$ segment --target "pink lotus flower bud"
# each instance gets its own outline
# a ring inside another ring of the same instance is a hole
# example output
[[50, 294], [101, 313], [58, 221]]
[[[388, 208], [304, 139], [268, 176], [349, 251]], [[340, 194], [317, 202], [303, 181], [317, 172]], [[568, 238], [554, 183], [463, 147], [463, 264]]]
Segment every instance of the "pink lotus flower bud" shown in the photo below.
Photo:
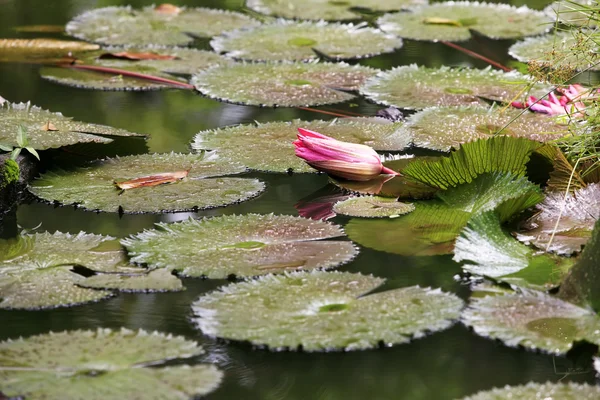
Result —
[[398, 173], [383, 166], [379, 155], [371, 148], [365, 145], [343, 142], [310, 130], [299, 128], [298, 140], [294, 141], [296, 155], [306, 161], [309, 165], [318, 170], [344, 179], [360, 181], [367, 181], [381, 174], [389, 174], [398, 175]]

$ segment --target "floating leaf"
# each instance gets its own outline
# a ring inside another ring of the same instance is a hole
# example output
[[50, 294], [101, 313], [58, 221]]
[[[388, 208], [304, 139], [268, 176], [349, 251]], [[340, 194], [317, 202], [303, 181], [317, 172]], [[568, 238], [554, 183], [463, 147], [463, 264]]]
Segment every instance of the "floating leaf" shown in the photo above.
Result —
[[64, 116], [60, 113], [53, 113], [27, 103], [6, 103], [0, 105], [0, 143], [4, 145], [17, 146], [17, 133], [20, 126], [25, 128], [30, 147], [39, 150], [43, 150], [81, 143], [111, 143], [112, 139], [95, 135], [118, 136], [142, 136], [125, 130], [101, 125], [80, 122]]
[[597, 4], [596, 0], [561, 0], [550, 4], [544, 10], [554, 21], [558, 21], [564, 24], [579, 26], [596, 26], [597, 24], [598, 18], [596, 14], [596, 8]]
[[[149, 154], [111, 159], [96, 162], [87, 167], [69, 171], [58, 170], [48, 172], [32, 182], [29, 189], [35, 195], [47, 201], [53, 201], [65, 204], [75, 204], [86, 209], [113, 212], [123, 211], [127, 213], [158, 212], [169, 212], [217, 207], [239, 202], [254, 197], [264, 189], [264, 184], [256, 179], [233, 178], [219, 176], [244, 172], [246, 168], [239, 164], [230, 162], [219, 162], [214, 155], [171, 154]], [[171, 184], [121, 191], [113, 183], [159, 174], [176, 172], [189, 169], [189, 175], [184, 179]]]
[[58, 59], [71, 53], [87, 52], [99, 49], [98, 45], [84, 42], [53, 39], [0, 39], [0, 61], [25, 62], [31, 62], [48, 60], [54, 58]]
[[549, 399], [572, 400], [593, 400], [600, 397], [600, 387], [570, 382], [566, 383], [536, 383], [530, 382], [525, 385], [517, 386], [506, 386], [503, 388], [495, 388], [491, 390], [480, 392], [472, 396], [466, 397], [462, 400], [506, 400], [510, 399], [529, 400]]
[[376, 70], [367, 67], [353, 66], [343, 63], [247, 63], [224, 67], [216, 67], [194, 76], [192, 82], [200, 93], [211, 98], [234, 103], [265, 106], [284, 106], [288, 107], [309, 106], [337, 103], [352, 99], [356, 96], [347, 92], [356, 90], [364, 83], [366, 79], [376, 74]]
[[163, 184], [174, 183], [178, 181], [187, 177], [189, 173], [189, 170], [184, 170], [182, 171], [178, 171], [167, 173], [161, 173], [159, 174], [141, 177], [130, 180], [118, 182], [115, 182], [115, 184], [119, 189], [126, 190], [145, 187], [150, 187], [159, 185]]
[[126, 247], [133, 262], [146, 264], [153, 268], [166, 268], [177, 271], [181, 276], [206, 277], [213, 279], [223, 279], [233, 275], [237, 277], [248, 277], [293, 270], [309, 270], [319, 268], [331, 268], [351, 260], [358, 253], [350, 241], [315, 241], [341, 236], [344, 232], [338, 227], [329, 223], [288, 216], [249, 214], [241, 216], [232, 215], [199, 220], [193, 220], [172, 224], [158, 224], [158, 229], [150, 230], [121, 241]]
[[[40, 76], [44, 79], [59, 84], [84, 89], [112, 91], [144, 91], [159, 90], [173, 88], [174, 84], [124, 75], [117, 75], [110, 73], [73, 68], [57, 67], [44, 67], [40, 69]], [[126, 71], [142, 74], [147, 74], [158, 78], [183, 83], [187, 83], [184, 79], [158, 72], [153, 68], [141, 66], [128, 67]]]
[[331, 1], [315, 0], [246, 0], [247, 7], [260, 13], [294, 19], [321, 20], [353, 20], [362, 18], [358, 9], [367, 9], [373, 11], [396, 11], [418, 5], [426, 4], [428, 0], [335, 0]]
[[453, 148], [457, 148], [462, 144], [479, 139], [488, 138], [497, 134], [518, 137], [526, 137], [535, 141], [546, 142], [558, 139], [569, 134], [569, 126], [561, 123], [555, 119], [543, 114], [527, 112], [521, 115], [522, 110], [509, 109], [501, 111], [495, 108], [473, 107], [436, 107], [426, 109], [411, 115], [400, 130], [407, 136], [412, 136], [415, 146], [442, 151], [449, 151]]
[[561, 285], [559, 295], [562, 299], [585, 306], [590, 306], [596, 311], [600, 311], [600, 297], [599, 286], [600, 265], [599, 261], [600, 253], [600, 219], [595, 224], [594, 230], [591, 238], [578, 258], [576, 264]]
[[[248, 341], [255, 345], [266, 346], [273, 350], [302, 350], [307, 351], [360, 350], [377, 347], [381, 341], [387, 346], [409, 342], [411, 337], [418, 338], [424, 336], [426, 332], [445, 330], [459, 314], [463, 304], [460, 298], [437, 289], [410, 287], [366, 295], [384, 283], [383, 279], [357, 274], [334, 272], [312, 272], [308, 273], [290, 273], [283, 276], [268, 275], [253, 281], [234, 284], [200, 297], [192, 306], [195, 316], [195, 322], [205, 335], [233, 340]], [[249, 301], [252, 306], [252, 312], [248, 312]]]
[[[144, 388], [144, 398], [149, 400], [170, 399], [187, 400], [195, 396], [205, 395], [218, 387], [224, 374], [212, 365], [179, 366], [165, 367], [164, 363], [170, 360], [194, 357], [205, 352], [196, 342], [156, 332], [133, 331], [122, 328], [119, 332], [101, 328], [94, 331], [75, 331], [45, 334], [22, 339], [0, 342], [0, 377], [3, 392], [8, 396], [54, 400], [82, 398], [93, 400], [102, 400], [114, 398], [140, 398], [140, 387]], [[145, 368], [159, 364], [156, 368]]]
[[212, 37], [225, 31], [259, 25], [258, 21], [240, 13], [206, 8], [189, 8], [181, 7], [179, 13], [165, 12], [150, 6], [138, 10], [128, 7], [108, 7], [91, 10], [76, 17], [67, 24], [66, 30], [69, 35], [85, 40], [110, 45], [184, 45], [193, 41], [193, 37]]
[[90, 277], [77, 284], [82, 287], [96, 289], [113, 289], [125, 292], [151, 292], [180, 291], [184, 289], [182, 282], [168, 270], [162, 269], [143, 273], [115, 274], [98, 274]]
[[[153, 283], [146, 277], [146, 270], [129, 264], [123, 250], [112, 237], [81, 233], [74, 235], [57, 232], [53, 234], [41, 233], [20, 236], [14, 239], [0, 241], [0, 308], [20, 308], [33, 309], [69, 306], [102, 299], [111, 296], [111, 292], [83, 288], [87, 287], [149, 291], [154, 290], [182, 290], [181, 282], [168, 281]], [[97, 281], [107, 280], [109, 276], [118, 280], [119, 274], [135, 275], [138, 281], [136, 288], [126, 284], [112, 284], [104, 286]], [[74, 271], [73, 267], [83, 267], [94, 275], [87, 278]]]
[[541, 144], [525, 138], [518, 138], [503, 136], [497, 136], [487, 139], [482, 139], [462, 145], [460, 149], [450, 154], [450, 156], [436, 161], [418, 160], [410, 164], [403, 170], [403, 174], [433, 187], [444, 189], [461, 184], [470, 182], [476, 177], [484, 173], [501, 172], [510, 172], [518, 176], [525, 175], [526, 167], [532, 152], [541, 146]]
[[[384, 71], [371, 78], [360, 88], [360, 92], [374, 102], [406, 109], [419, 109], [436, 106], [480, 105], [485, 104], [481, 98], [502, 102], [508, 102], [521, 97], [528, 84], [532, 83], [529, 77], [514, 71], [508, 73], [487, 68], [482, 70], [463, 68], [450, 68], [446, 67], [436, 68], [419, 67], [413, 64], [394, 68], [388, 71]], [[549, 88], [536, 83], [531, 94], [539, 97], [545, 95]]]
[[346, 231], [350, 239], [361, 245], [378, 250], [403, 255], [425, 255], [448, 254], [452, 252], [455, 240], [472, 216], [491, 210], [497, 210], [504, 220], [521, 211], [534, 205], [541, 200], [540, 189], [523, 178], [517, 178], [510, 174], [495, 173], [481, 175], [472, 182], [438, 193], [439, 199], [415, 202], [415, 210], [409, 214], [398, 218], [373, 220], [353, 219], [346, 225]]
[[590, 184], [585, 188], [577, 190], [574, 194], [569, 194], [565, 197], [565, 192], [552, 192], [548, 193], [545, 200], [536, 207], [541, 211], [529, 221], [530, 230], [518, 233], [517, 238], [521, 241], [535, 246], [541, 249], [565, 255], [569, 255], [580, 251], [582, 246], [589, 240], [594, 225], [600, 217], [600, 184]]
[[[192, 148], [196, 150], [215, 149], [221, 159], [240, 162], [252, 169], [273, 172], [286, 172], [291, 169], [295, 172], [315, 172], [315, 170], [295, 155], [293, 143], [300, 127], [318, 132], [342, 141], [367, 145], [377, 150], [398, 151], [402, 150], [410, 144], [411, 138], [407, 135], [397, 135], [402, 123], [393, 123], [380, 118], [344, 118], [331, 121], [303, 121], [256, 123], [252, 125], [242, 125], [204, 131], [197, 134], [192, 143]], [[271, 157], [264, 157], [267, 153]]]
[[213, 39], [210, 44], [216, 52], [225, 53], [230, 57], [237, 59], [253, 61], [274, 61], [281, 60], [304, 61], [313, 60], [319, 58], [318, 53], [326, 55], [329, 59], [342, 60], [365, 58], [379, 54], [392, 52], [402, 46], [402, 40], [393, 35], [387, 34], [379, 30], [367, 27], [363, 24], [358, 25], [321, 22], [295, 22], [283, 20], [279, 20], [274, 23], [253, 28], [249, 30], [240, 30], [228, 32]]
[[396, 199], [376, 196], [362, 196], [347, 199], [339, 202], [334, 205], [333, 209], [334, 213], [357, 217], [379, 218], [384, 217], [394, 218], [414, 211], [415, 207], [413, 204], [400, 202]]
[[64, 25], [26, 25], [22, 26], [16, 27], [13, 29], [18, 32], [37, 33], [64, 33], [65, 28]]
[[456, 241], [453, 260], [459, 262], [470, 261], [462, 266], [463, 270], [470, 273], [489, 277], [518, 286], [539, 290], [547, 290], [558, 285], [573, 263], [572, 259], [558, 257], [546, 254], [536, 254], [529, 248], [510, 236], [502, 230], [500, 220], [496, 214], [491, 211], [472, 217], [468, 224]]
[[471, 30], [494, 39], [511, 39], [542, 34], [546, 32], [552, 28], [552, 21], [543, 12], [535, 11], [524, 6], [518, 8], [510, 5], [460, 1], [451, 1], [449, 2], [432, 4], [414, 9], [410, 12], [390, 14], [386, 14], [377, 20], [377, 24], [385, 31], [402, 37], [416, 40], [439, 41], [465, 41], [471, 38]]
[[[516, 43], [510, 47], [509, 54], [518, 60], [527, 63], [532, 61], [541, 64], [546, 68], [559, 69], [569, 68], [569, 70], [600, 70], [597, 54], [596, 55], [597, 43], [595, 39], [586, 36], [578, 37], [576, 33], [567, 31], [568, 32], [555, 32], [554, 34], [531, 38]], [[577, 52], [572, 51], [577, 47]]]
[[594, 344], [600, 344], [600, 319], [595, 313], [541, 292], [526, 291], [522, 294], [502, 295], [471, 299], [470, 306], [462, 313], [462, 320], [465, 325], [473, 328], [478, 335], [492, 339], [500, 340], [510, 347], [522, 346], [531, 350], [539, 350], [557, 355], [565, 353], [571, 349], [574, 342], [585, 340]]

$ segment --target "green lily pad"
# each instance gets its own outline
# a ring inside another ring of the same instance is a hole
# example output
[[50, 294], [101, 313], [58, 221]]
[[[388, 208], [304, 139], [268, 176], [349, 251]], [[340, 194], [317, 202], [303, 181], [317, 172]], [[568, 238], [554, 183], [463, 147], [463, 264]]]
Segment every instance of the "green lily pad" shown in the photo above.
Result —
[[495, 136], [498, 131], [502, 135], [520, 137], [526, 137], [535, 141], [546, 142], [558, 139], [570, 133], [569, 125], [561, 123], [555, 119], [543, 114], [527, 112], [521, 115], [521, 110], [512, 109], [502, 110], [479, 107], [437, 107], [425, 109], [410, 116], [400, 130], [407, 136], [412, 136], [414, 145], [420, 147], [443, 151], [449, 151], [453, 148], [459, 148], [462, 144], [476, 140]]
[[107, 126], [87, 123], [76, 121], [59, 113], [53, 113], [27, 103], [12, 103], [6, 102], [0, 105], [0, 144], [11, 146], [18, 146], [17, 139], [17, 134], [20, 124], [25, 128], [30, 147], [40, 151], [52, 148], [57, 148], [78, 143], [109, 143], [113, 140], [102, 136], [143, 136], [128, 131]]
[[[419, 67], [413, 64], [394, 68], [388, 71], [384, 71], [366, 81], [360, 88], [361, 93], [374, 102], [406, 109], [419, 109], [436, 106], [450, 106], [481, 105], [486, 104], [481, 98], [499, 102], [507, 102], [519, 99], [527, 85], [532, 83], [530, 78], [515, 71], [508, 73], [487, 68], [482, 70], [465, 68], [451, 68], [447, 67], [435, 68]], [[540, 97], [546, 94], [551, 88], [540, 84], [535, 84], [530, 94]]]
[[69, 35], [88, 41], [110, 45], [164, 45], [168, 46], [185, 45], [193, 41], [195, 37], [212, 37], [225, 31], [259, 25], [259, 22], [241, 13], [207, 8], [189, 8], [181, 7], [178, 12], [169, 13], [161, 12], [152, 6], [139, 10], [128, 7], [108, 7], [91, 10], [76, 17], [67, 24], [66, 30]]
[[190, 358], [205, 353], [196, 342], [156, 332], [133, 331], [122, 328], [119, 332], [101, 328], [94, 331], [75, 331], [45, 334], [22, 339], [0, 342], [0, 378], [2, 391], [6, 396], [48, 400], [77, 399], [101, 400], [115, 398], [140, 398], [140, 387], [144, 389], [143, 399], [156, 400], [165, 398], [183, 400], [209, 393], [218, 387], [222, 379], [223, 373], [211, 365], [177, 366], [165, 367], [164, 363], [170, 360]]
[[600, 397], [600, 387], [570, 382], [566, 383], [536, 383], [530, 382], [525, 385], [517, 386], [506, 386], [503, 388], [497, 388], [487, 391], [483, 391], [471, 396], [466, 397], [462, 400], [508, 400], [512, 399], [527, 400], [552, 399], [569, 400], [594, 400]]
[[[116, 75], [114, 74], [74, 68], [56, 67], [47, 66], [40, 69], [40, 75], [42, 78], [57, 84], [83, 89], [110, 91], [148, 91], [179, 88], [171, 84], [124, 75]], [[156, 71], [155, 68], [140, 66], [129, 67], [125, 70], [131, 72], [152, 75], [152, 76], [186, 84], [187, 80]]]
[[[99, 300], [111, 296], [112, 292], [104, 290], [92, 290], [88, 288], [134, 291], [153, 291], [182, 290], [183, 286], [177, 278], [162, 277], [152, 280], [156, 275], [149, 277], [146, 270], [129, 264], [123, 250], [112, 237], [81, 233], [77, 235], [58, 232], [53, 234], [45, 233], [19, 236], [14, 239], [0, 241], [0, 308], [14, 308], [35, 309], [68, 306]], [[75, 272], [74, 267], [83, 267], [91, 273], [85, 276]]]
[[[209, 154], [171, 154], [148, 154], [110, 159], [94, 162], [90, 166], [70, 171], [59, 170], [47, 172], [30, 184], [29, 191], [44, 200], [66, 204], [74, 204], [85, 209], [112, 212], [140, 213], [155, 212], [171, 212], [219, 207], [243, 201], [256, 196], [265, 189], [264, 184], [258, 180], [219, 176], [244, 172], [246, 168], [239, 164], [228, 162], [218, 162], [214, 156]], [[166, 173], [177, 173], [189, 170], [189, 174], [184, 178], [173, 183], [124, 190], [120, 190], [114, 183]]]
[[192, 82], [200, 93], [208, 97], [228, 102], [251, 105], [296, 107], [303, 106], [311, 106], [343, 102], [355, 98], [355, 95], [347, 92], [357, 90], [368, 78], [376, 75], [376, 69], [360, 66], [353, 66], [343, 63], [313, 63], [247, 63], [226, 67], [216, 67], [196, 75], [192, 78]]
[[600, 344], [600, 318], [593, 312], [544, 293], [533, 291], [526, 291], [522, 294], [500, 295], [471, 299], [470, 306], [462, 313], [462, 320], [465, 325], [473, 328], [478, 335], [496, 340], [500, 340], [506, 345], [512, 347], [522, 346], [530, 350], [539, 350], [557, 355], [567, 353], [572, 347], [574, 342], [585, 340], [591, 343]]
[[319, 53], [324, 54], [330, 59], [343, 60], [365, 58], [384, 53], [392, 52], [402, 46], [402, 40], [394, 35], [388, 34], [376, 29], [367, 27], [363, 24], [358, 25], [320, 22], [296, 22], [280, 20], [274, 23], [253, 28], [249, 30], [239, 30], [226, 33], [213, 39], [210, 44], [216, 52], [225, 53], [230, 57], [237, 59], [253, 61], [276, 61], [280, 60], [303, 61], [319, 59]]
[[543, 12], [535, 11], [524, 6], [518, 8], [510, 5], [460, 1], [452, 1], [423, 6], [404, 13], [386, 14], [377, 20], [377, 24], [385, 31], [407, 39], [433, 41], [465, 41], [471, 38], [470, 30], [474, 30], [485, 36], [495, 39], [511, 39], [543, 34], [552, 28], [552, 20]]
[[360, 12], [356, 9], [367, 9], [373, 11], [396, 11], [418, 5], [427, 4], [427, 0], [246, 0], [246, 6], [260, 13], [292, 19], [319, 20], [353, 20], [361, 18]]
[[538, 254], [503, 231], [500, 220], [494, 212], [488, 212], [472, 217], [468, 224], [456, 241], [453, 260], [459, 262], [469, 261], [461, 267], [465, 271], [477, 275], [481, 275], [522, 287], [539, 290], [547, 290], [557, 286], [573, 264], [573, 259], [543, 254]]
[[462, 145], [459, 150], [452, 153], [447, 157], [432, 161], [426, 160], [416, 160], [408, 165], [403, 171], [403, 175], [407, 176], [433, 187], [443, 189], [470, 182], [478, 176], [484, 173], [509, 172], [522, 177], [525, 173], [527, 164], [533, 151], [541, 147], [540, 143], [524, 138], [517, 138], [506, 136], [497, 136], [487, 139], [482, 139]]
[[504, 220], [517, 213], [536, 204], [542, 198], [539, 188], [523, 178], [517, 178], [510, 173], [483, 174], [472, 182], [438, 193], [438, 199], [414, 202], [415, 210], [409, 214], [398, 218], [373, 220], [363, 219], [353, 219], [344, 227], [351, 240], [363, 246], [377, 250], [406, 256], [448, 254], [453, 251], [455, 240], [472, 216], [491, 210], [497, 210]]
[[[294, 120], [290, 122], [279, 122], [257, 123], [250, 125], [242, 125], [203, 131], [196, 135], [191, 147], [196, 150], [216, 150], [221, 159], [239, 162], [255, 170], [274, 172], [286, 172], [291, 169], [295, 172], [315, 172], [315, 170], [295, 155], [293, 143], [298, 133], [299, 127], [315, 131], [342, 141], [367, 145], [377, 150], [398, 151], [402, 150], [409, 146], [411, 139], [409, 135], [397, 135], [402, 123], [395, 123], [379, 118], [343, 118], [330, 121], [310, 121]], [[264, 157], [267, 153], [271, 157]]]
[[149, 230], [122, 241], [133, 262], [146, 264], [152, 268], [166, 268], [177, 271], [180, 275], [194, 277], [207, 277], [213, 279], [222, 279], [233, 276], [242, 278], [293, 270], [304, 270], [332, 268], [349, 261], [356, 256], [357, 250], [350, 241], [316, 241], [342, 236], [343, 232], [338, 226], [324, 222], [289, 216], [249, 214], [241, 216], [231, 215], [199, 220], [193, 220], [172, 224], [159, 224], [155, 230]]
[[378, 218], [385, 218], [383, 217], [394, 218], [409, 213], [415, 210], [415, 205], [408, 203], [403, 203], [394, 198], [381, 197], [377, 196], [362, 196], [351, 198], [338, 202], [333, 206], [333, 210], [336, 214], [340, 214], [357, 217]]
[[596, 12], [597, 2], [594, 0], [562, 0], [549, 4], [544, 10], [554, 21], [558, 20], [560, 22], [567, 25], [584, 26], [589, 26], [593, 27], [598, 25], [598, 18]]
[[564, 255], [569, 255], [581, 251], [582, 246], [589, 240], [595, 223], [600, 217], [600, 184], [589, 184], [588, 186], [566, 196], [563, 192], [552, 192], [548, 193], [545, 200], [537, 207], [540, 212], [531, 219], [528, 224], [533, 229], [517, 233], [517, 238], [524, 243], [533, 245], [541, 249]]
[[[527, 63], [532, 61], [541, 64], [544, 68], [578, 70], [591, 70], [595, 71], [600, 70], [596, 50], [598, 46], [595, 40], [589, 38], [587, 34], [583, 34], [579, 38], [577, 32], [556, 32], [551, 35], [547, 35], [539, 37], [531, 38], [516, 43], [510, 47], [509, 54], [518, 60]], [[576, 53], [572, 50], [575, 46], [578, 49]]]
[[[266, 346], [273, 350], [302, 350], [306, 351], [361, 350], [377, 347], [381, 341], [387, 346], [409, 342], [411, 337], [418, 338], [428, 333], [443, 330], [452, 325], [452, 321], [459, 316], [463, 303], [457, 296], [435, 289], [411, 287], [369, 294], [385, 281], [380, 278], [349, 273], [319, 271], [308, 273], [289, 273], [283, 276], [267, 275], [255, 281], [233, 284], [200, 297], [192, 306], [195, 316], [194, 321], [205, 335], [233, 340], [246, 341], [258, 346]], [[253, 312], [247, 312], [249, 304]]]

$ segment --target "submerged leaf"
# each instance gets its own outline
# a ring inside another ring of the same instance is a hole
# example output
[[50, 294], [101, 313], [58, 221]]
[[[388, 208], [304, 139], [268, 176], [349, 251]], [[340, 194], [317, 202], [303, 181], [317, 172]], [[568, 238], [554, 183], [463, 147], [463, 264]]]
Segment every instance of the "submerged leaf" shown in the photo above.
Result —
[[537, 207], [540, 212], [527, 222], [532, 229], [517, 233], [517, 238], [521, 241], [535, 246], [541, 249], [564, 255], [569, 255], [580, 251], [582, 246], [589, 240], [594, 225], [600, 217], [600, 184], [589, 184], [588, 186], [565, 196], [565, 192], [552, 192], [548, 193], [545, 200]]
[[425, 109], [410, 116], [400, 131], [408, 136], [413, 136], [414, 146], [449, 152], [453, 148], [459, 148], [462, 144], [479, 139], [489, 138], [498, 134], [517, 137], [525, 137], [537, 141], [546, 142], [558, 139], [569, 133], [569, 125], [563, 124], [553, 118], [543, 114], [535, 113], [529, 113], [522, 114], [521, 110], [509, 109], [500, 111], [496, 108], [476, 107], [437, 107]]
[[41, 38], [37, 39], [0, 39], [0, 61], [17, 62], [42, 62], [53, 59], [57, 60], [72, 53], [88, 52], [99, 49], [99, 45], [83, 42]]
[[377, 24], [385, 31], [406, 38], [417, 40], [440, 41], [464, 41], [471, 38], [471, 30], [494, 39], [510, 39], [543, 34], [552, 28], [552, 21], [544, 13], [530, 9], [524, 6], [518, 8], [510, 5], [460, 1], [450, 1], [443, 3], [438, 3], [413, 9], [411, 12], [387, 14], [377, 20]]
[[319, 0], [247, 0], [246, 5], [251, 9], [264, 14], [278, 16], [291, 19], [324, 20], [355, 20], [361, 17], [360, 13], [357, 9], [367, 9], [373, 11], [397, 11], [418, 5], [427, 4], [427, 0], [331, 0], [327, 1]]
[[[393, 123], [380, 118], [344, 118], [331, 121], [308, 121], [294, 120], [290, 122], [277, 122], [257, 123], [253, 125], [241, 125], [203, 131], [196, 135], [191, 147], [196, 150], [216, 150], [221, 159], [240, 162], [252, 169], [273, 172], [286, 172], [291, 169], [295, 172], [315, 172], [315, 170], [295, 155], [293, 143], [298, 133], [298, 128], [303, 128], [318, 132], [342, 141], [367, 145], [377, 150], [398, 151], [402, 150], [408, 146], [411, 140], [410, 136], [398, 134], [401, 123]], [[264, 156], [269, 153], [269, 157]]]
[[521, 346], [531, 350], [539, 350], [557, 355], [564, 354], [572, 348], [574, 342], [585, 340], [594, 344], [600, 344], [600, 319], [595, 313], [541, 292], [527, 291], [521, 294], [502, 295], [471, 299], [470, 306], [462, 313], [462, 320], [465, 325], [473, 328], [478, 335], [492, 339], [498, 339], [508, 346], [514, 347]]
[[[101, 328], [94, 331], [75, 331], [45, 334], [22, 339], [0, 342], [0, 378], [4, 394], [13, 397], [41, 398], [52, 400], [83, 398], [91, 400], [103, 400], [113, 398], [139, 398], [140, 386], [144, 388], [144, 399], [157, 400], [165, 398], [183, 400], [209, 393], [218, 387], [222, 378], [222, 372], [212, 365], [179, 366], [169, 367], [162, 365], [170, 360], [194, 357], [204, 352], [196, 342], [156, 332], [133, 331], [122, 328], [119, 332]], [[144, 368], [155, 364], [161, 364], [156, 368]]]
[[109, 143], [113, 140], [102, 136], [142, 136], [125, 130], [102, 125], [92, 124], [76, 121], [59, 113], [53, 113], [27, 103], [5, 103], [0, 106], [0, 143], [15, 146], [20, 146], [17, 139], [20, 126], [25, 129], [28, 141], [28, 146], [38, 150], [43, 150], [61, 147], [78, 143]]
[[399, 202], [398, 199], [374, 196], [362, 196], [347, 199], [339, 202], [334, 205], [333, 209], [334, 213], [357, 217], [378, 218], [384, 217], [393, 218], [409, 213], [415, 210], [415, 206], [412, 204]]
[[167, 12], [162, 8], [146, 7], [140, 10], [128, 7], [106, 7], [88, 11], [76, 17], [67, 24], [66, 30], [69, 35], [94, 42], [111, 45], [145, 45], [149, 44], [164, 45], [184, 45], [193, 41], [193, 37], [211, 37], [229, 30], [259, 25], [258, 21], [240, 13], [206, 8], [189, 8], [181, 7], [177, 13]]
[[329, 223], [288, 216], [249, 214], [242, 216], [225, 216], [199, 220], [193, 220], [172, 224], [159, 224], [155, 230], [149, 230], [122, 241], [133, 262], [146, 264], [153, 268], [166, 268], [177, 271], [181, 276], [206, 277], [213, 279], [223, 279], [233, 275], [242, 278], [287, 271], [332, 268], [353, 259], [358, 252], [350, 241], [315, 241], [342, 236], [344, 232], [337, 226]]
[[402, 40], [395, 36], [388, 34], [376, 29], [367, 27], [363, 24], [358, 25], [320, 22], [298, 22], [279, 20], [274, 23], [264, 25], [248, 30], [242, 30], [232, 31], [216, 37], [211, 42], [212, 49], [220, 53], [226, 53], [230, 57], [237, 59], [253, 61], [275, 61], [280, 60], [303, 61], [319, 59], [318, 53], [326, 55], [328, 59], [339, 60], [357, 59], [369, 57], [384, 53], [392, 52], [402, 46]]
[[[412, 287], [390, 290], [373, 294], [367, 294], [383, 284], [383, 279], [357, 274], [334, 272], [312, 272], [308, 273], [290, 273], [283, 276], [267, 275], [255, 281], [233, 284], [200, 297], [192, 306], [195, 316], [194, 321], [204, 334], [213, 337], [250, 342], [255, 345], [268, 347], [273, 350], [302, 350], [306, 351], [361, 350], [376, 347], [381, 342], [387, 346], [409, 342], [411, 337], [418, 338], [429, 332], [444, 330], [459, 316], [463, 303], [457, 296], [435, 289]], [[252, 312], [248, 312], [248, 303], [252, 308]]]
[[192, 78], [192, 82], [200, 93], [208, 97], [228, 102], [248, 105], [298, 107], [338, 103], [353, 99], [355, 95], [347, 92], [357, 90], [368, 78], [376, 75], [376, 69], [360, 66], [353, 66], [343, 63], [246, 63], [223, 67], [216, 67], [196, 75]]
[[581, 384], [572, 382], [564, 383], [538, 383], [530, 382], [525, 385], [517, 386], [506, 386], [503, 388], [497, 388], [487, 391], [483, 391], [471, 396], [466, 397], [462, 400], [507, 400], [511, 399], [528, 400], [550, 399], [571, 400], [594, 400], [600, 397], [600, 387], [586, 384]]
[[[117, 158], [94, 162], [90, 166], [70, 171], [57, 170], [48, 172], [32, 182], [29, 189], [33, 194], [47, 201], [53, 201], [65, 204], [75, 204], [86, 209], [113, 212], [139, 213], [148, 212], [169, 212], [218, 207], [243, 201], [254, 197], [264, 190], [264, 184], [258, 180], [220, 176], [244, 172], [246, 168], [234, 162], [222, 162], [209, 154], [194, 155], [169, 153], [171, 154], [149, 154]], [[158, 174], [175, 173], [182, 170], [190, 171], [187, 177], [172, 184], [138, 188], [134, 190], [119, 191], [114, 182], [133, 180]]]
[[546, 254], [536, 254], [529, 248], [510, 236], [502, 230], [500, 220], [496, 214], [491, 211], [472, 217], [468, 224], [456, 241], [453, 260], [457, 262], [469, 261], [462, 266], [463, 270], [472, 274], [485, 276], [517, 286], [540, 290], [546, 290], [558, 285], [573, 263], [572, 259], [563, 258]]
[[[448, 106], [481, 105], [485, 104], [481, 98], [499, 102], [509, 102], [521, 97], [528, 84], [533, 83], [530, 77], [521, 74], [515, 71], [506, 73], [489, 68], [482, 70], [466, 68], [450, 68], [446, 67], [436, 68], [419, 67], [413, 64], [394, 68], [388, 71], [382, 71], [376, 76], [367, 80], [365, 84], [361, 86], [360, 92], [374, 102], [406, 109], [419, 109], [436, 106]], [[534, 84], [531, 94], [540, 97], [545, 95], [549, 88], [540, 84]]]

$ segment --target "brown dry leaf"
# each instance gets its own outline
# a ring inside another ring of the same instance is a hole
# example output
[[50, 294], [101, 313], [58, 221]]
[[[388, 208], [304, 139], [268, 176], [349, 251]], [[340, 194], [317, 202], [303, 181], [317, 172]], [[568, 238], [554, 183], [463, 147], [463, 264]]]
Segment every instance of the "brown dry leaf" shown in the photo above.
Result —
[[57, 131], [60, 129], [57, 129], [55, 125], [49, 121], [47, 121], [41, 128], [41, 130], [46, 131]]
[[58, 50], [65, 51], [86, 51], [97, 50], [101, 47], [99, 45], [78, 41], [70, 41], [54, 39], [0, 39], [0, 49], [4, 50], [23, 51], [33, 50], [38, 51], [49, 51], [54, 52]]
[[159, 5], [155, 7], [155, 11], [163, 14], [174, 15], [175, 15], [179, 14], [182, 10], [182, 9], [172, 4], [166, 3]]
[[20, 26], [13, 29], [18, 32], [37, 33], [62, 33], [65, 29], [65, 25], [28, 25], [24, 26]]
[[575, 172], [573, 165], [568, 160], [564, 154], [560, 149], [556, 148], [556, 152], [554, 157], [553, 164], [554, 169], [550, 174], [550, 178], [547, 183], [548, 187], [551, 191], [566, 192], [568, 187], [571, 194], [578, 190], [586, 187], [587, 185], [577, 170]]
[[162, 184], [173, 183], [186, 177], [190, 170], [179, 171], [166, 173], [161, 173], [153, 175], [141, 177], [126, 181], [120, 182], [114, 182], [118, 188], [123, 190], [139, 188], [144, 187], [148, 187], [157, 186]]
[[130, 52], [119, 52], [117, 53], [107, 53], [103, 54], [98, 57], [100, 59], [123, 59], [136, 61], [141, 60], [174, 60], [178, 58], [178, 57], [171, 55], [163, 55], [155, 53], [149, 52], [142, 53]]
[[423, 21], [424, 24], [443, 25], [448, 25], [452, 26], [461, 27], [463, 26], [460, 21], [445, 18], [437, 17], [428, 17], [430, 18], [425, 18]]

